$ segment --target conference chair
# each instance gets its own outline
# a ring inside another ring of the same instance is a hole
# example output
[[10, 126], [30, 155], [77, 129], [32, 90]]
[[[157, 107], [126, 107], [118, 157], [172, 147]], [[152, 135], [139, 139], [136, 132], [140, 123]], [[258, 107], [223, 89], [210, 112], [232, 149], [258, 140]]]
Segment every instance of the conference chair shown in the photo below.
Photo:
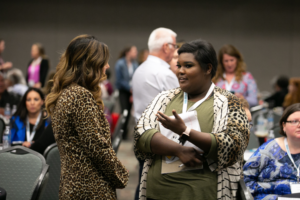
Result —
[[49, 165], [46, 164], [44, 157], [40, 154], [32, 150], [25, 147], [19, 146], [15, 146], [0, 151], [0, 185], [7, 193], [7, 200], [19, 200], [23, 199], [28, 200], [39, 200], [40, 195], [43, 190], [46, 183], [48, 179], [48, 173]]
[[5, 128], [5, 123], [3, 119], [1, 117], [0, 120], [0, 143], [4, 142], [1, 140], [3, 140], [3, 136]]
[[119, 117], [118, 122], [114, 131], [112, 141], [112, 146], [116, 153], [117, 153], [119, 147], [122, 140], [124, 129], [124, 125], [126, 120], [127, 114], [128, 116], [128, 111], [126, 109], [122, 112], [124, 113]]
[[248, 191], [243, 178], [241, 178], [238, 184], [237, 196], [237, 200], [254, 200], [254, 199], [251, 193]]
[[41, 200], [58, 200], [59, 198], [59, 191], [61, 166], [60, 157], [57, 145], [58, 144], [54, 143], [47, 147], [44, 153], [44, 156], [46, 160], [46, 163], [50, 166], [49, 173], [49, 179], [46, 185], [45, 184], [45, 189], [41, 195]]

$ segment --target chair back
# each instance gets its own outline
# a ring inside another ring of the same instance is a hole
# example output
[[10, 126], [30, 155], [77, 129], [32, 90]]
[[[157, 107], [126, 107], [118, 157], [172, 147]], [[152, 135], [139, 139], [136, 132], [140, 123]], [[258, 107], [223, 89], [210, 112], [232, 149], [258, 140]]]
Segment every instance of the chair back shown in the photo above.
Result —
[[0, 120], [0, 143], [4, 142], [3, 141], [3, 135], [5, 128], [5, 123], [3, 119], [1, 117]]
[[36, 200], [39, 198], [40, 192], [44, 184], [43, 184], [47, 179], [47, 175], [49, 167], [46, 163], [44, 157], [38, 153], [32, 150], [25, 147], [19, 146], [15, 146], [0, 151], [0, 184], [2, 188], [6, 190], [7, 194], [7, 200], [14, 200], [27, 199]]
[[43, 200], [58, 200], [59, 198], [59, 188], [60, 182], [61, 168], [61, 164], [59, 151], [56, 143], [54, 143], [46, 148], [44, 155], [46, 162], [50, 167], [49, 172], [49, 179], [46, 185], [44, 190], [41, 194], [40, 199]]
[[124, 129], [124, 125], [126, 120], [127, 114], [128, 116], [128, 111], [125, 109], [123, 112], [122, 116], [119, 117], [118, 122], [114, 131], [112, 141], [112, 146], [116, 153], [117, 153], [119, 146], [122, 140]]
[[237, 196], [237, 200], [254, 200], [253, 196], [252, 195], [248, 190], [246, 186], [243, 178], [241, 178], [238, 184]]

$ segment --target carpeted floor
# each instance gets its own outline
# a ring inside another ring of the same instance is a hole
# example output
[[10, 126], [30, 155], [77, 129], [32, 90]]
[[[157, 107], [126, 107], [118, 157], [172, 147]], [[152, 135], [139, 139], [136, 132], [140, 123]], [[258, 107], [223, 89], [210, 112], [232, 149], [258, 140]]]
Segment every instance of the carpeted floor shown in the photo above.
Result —
[[123, 189], [117, 189], [117, 194], [118, 200], [134, 200], [135, 193], [138, 182], [138, 173], [139, 169], [138, 162], [134, 154], [133, 149], [133, 129], [135, 124], [133, 118], [130, 122], [128, 137], [128, 139], [121, 142], [119, 149], [117, 153], [117, 156], [120, 160], [125, 166], [128, 171], [129, 169], [129, 173], [130, 175], [128, 185]]

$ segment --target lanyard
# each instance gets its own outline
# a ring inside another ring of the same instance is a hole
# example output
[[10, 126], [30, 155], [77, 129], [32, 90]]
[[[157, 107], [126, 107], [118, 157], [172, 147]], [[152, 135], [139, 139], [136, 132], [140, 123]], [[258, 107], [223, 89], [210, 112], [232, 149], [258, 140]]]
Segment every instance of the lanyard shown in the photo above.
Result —
[[[233, 85], [235, 81], [235, 75], [229, 84], [227, 80], [225, 80], [225, 87], [227, 91], [231, 91]], [[223, 77], [226, 78], [226, 74], [224, 72]]]
[[195, 109], [203, 103], [209, 96], [212, 92], [215, 86], [215, 85], [216, 84], [212, 83], [205, 97], [197, 102], [191, 107], [188, 110], [187, 112], [187, 110], [188, 98], [187, 92], [186, 94], [184, 91], [184, 99], [182, 113], [188, 112], [191, 111], [195, 110]]
[[287, 141], [286, 137], [284, 140], [284, 141], [287, 153], [291, 161], [297, 170], [297, 181], [299, 184], [300, 169], [299, 170], [300, 166], [300, 164], [298, 168], [296, 165], [291, 155]]
[[41, 113], [40, 113], [34, 126], [32, 132], [32, 134], [30, 134], [30, 129], [29, 120], [27, 116], [26, 132], [27, 141], [30, 142], [31, 142], [35, 135], [37, 126], [39, 123], [41, 117]]

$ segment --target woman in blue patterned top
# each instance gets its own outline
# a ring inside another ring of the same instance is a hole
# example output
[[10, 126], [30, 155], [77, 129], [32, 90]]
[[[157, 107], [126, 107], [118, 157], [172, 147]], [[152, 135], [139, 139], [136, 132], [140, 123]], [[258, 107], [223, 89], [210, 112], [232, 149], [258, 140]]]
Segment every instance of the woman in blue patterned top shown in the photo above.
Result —
[[[276, 200], [279, 195], [291, 194], [290, 183], [293, 182], [297, 182], [297, 169], [300, 163], [300, 103], [296, 103], [288, 107], [283, 114], [280, 120], [280, 125], [281, 129], [280, 132], [284, 137], [277, 138], [264, 143], [250, 158], [244, 166], [244, 178], [246, 185], [252, 194], [255, 200], [260, 199], [268, 200], [272, 199]], [[293, 162], [289, 157], [286, 146], [290, 151]]]

